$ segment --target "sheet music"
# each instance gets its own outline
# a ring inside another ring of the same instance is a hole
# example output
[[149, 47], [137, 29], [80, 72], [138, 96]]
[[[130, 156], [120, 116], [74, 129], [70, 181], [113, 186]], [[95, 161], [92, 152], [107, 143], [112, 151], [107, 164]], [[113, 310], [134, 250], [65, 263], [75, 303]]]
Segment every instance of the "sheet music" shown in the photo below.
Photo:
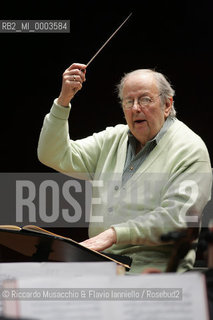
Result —
[[82, 262], [84, 263], [78, 262], [52, 262], [30, 263], [0, 263], [0, 281], [10, 278], [30, 277], [35, 276], [48, 276], [52, 277], [57, 276], [64, 276], [75, 277], [84, 276], [85, 274], [90, 275], [100, 276], [105, 275], [115, 275], [117, 268], [116, 264], [112, 262]]
[[[42, 277], [54, 279], [57, 277], [71, 278], [75, 277], [76, 278], [83, 276], [85, 276], [85, 272], [88, 276], [95, 275], [96, 277], [106, 275], [115, 275], [117, 268], [116, 264], [112, 262], [86, 262], [82, 263], [78, 262], [68, 262], [64, 263], [58, 262], [50, 263], [52, 262], [44, 262], [40, 263], [0, 263], [0, 288], [3, 281], [10, 279], [31, 278], [40, 278]], [[0, 315], [2, 312], [2, 300], [0, 300]]]
[[[56, 319], [63, 316], [63, 320], [70, 319], [71, 315], [73, 319], [114, 319], [133, 320], [137, 319], [148, 320], [152, 319], [159, 320], [208, 320], [208, 314], [204, 278], [202, 274], [192, 272], [185, 274], [159, 274], [131, 276], [123, 276], [87, 277], [83, 276], [78, 278], [65, 279], [61, 277], [54, 279], [49, 278], [25, 279], [16, 280], [16, 288], [23, 288], [23, 290], [36, 290], [44, 295], [38, 299], [20, 300], [15, 300], [16, 304], [16, 308], [11, 308], [11, 301], [7, 301], [4, 305], [7, 316], [17, 316], [17, 314], [11, 313], [11, 310], [15, 311], [19, 310], [19, 316], [24, 317], [33, 318], [43, 320]], [[60, 299], [52, 299], [52, 292], [62, 292], [69, 289], [74, 294], [79, 293], [75, 297]], [[159, 292], [167, 294], [159, 296]], [[50, 295], [46, 295], [49, 289]], [[85, 294], [81, 296], [82, 291]], [[7, 282], [6, 286], [9, 287]]]

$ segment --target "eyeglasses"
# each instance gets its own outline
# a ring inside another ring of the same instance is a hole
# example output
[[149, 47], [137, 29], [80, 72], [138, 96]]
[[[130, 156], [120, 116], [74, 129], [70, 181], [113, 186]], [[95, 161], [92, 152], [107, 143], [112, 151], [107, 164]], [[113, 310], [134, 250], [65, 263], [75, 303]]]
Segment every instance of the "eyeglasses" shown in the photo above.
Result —
[[134, 99], [123, 99], [122, 102], [123, 107], [125, 110], [129, 110], [133, 108], [135, 100], [136, 100], [138, 105], [142, 108], [144, 107], [148, 107], [153, 103], [155, 102], [158, 97], [162, 95], [163, 94], [159, 94], [155, 99], [151, 98], [148, 96], [142, 96], [138, 98]]

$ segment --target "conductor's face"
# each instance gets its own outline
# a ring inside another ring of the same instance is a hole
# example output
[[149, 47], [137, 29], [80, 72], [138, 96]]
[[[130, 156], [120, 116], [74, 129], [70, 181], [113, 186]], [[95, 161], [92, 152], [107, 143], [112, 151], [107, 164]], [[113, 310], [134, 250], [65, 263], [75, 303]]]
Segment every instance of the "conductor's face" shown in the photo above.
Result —
[[163, 105], [160, 98], [160, 93], [156, 83], [156, 81], [151, 73], [147, 73], [139, 71], [132, 74], [125, 80], [123, 88], [123, 96], [122, 103], [125, 116], [128, 125], [131, 132], [139, 142], [141, 146], [145, 146], [146, 142], [155, 137], [160, 130], [169, 114], [171, 107], [171, 103]]

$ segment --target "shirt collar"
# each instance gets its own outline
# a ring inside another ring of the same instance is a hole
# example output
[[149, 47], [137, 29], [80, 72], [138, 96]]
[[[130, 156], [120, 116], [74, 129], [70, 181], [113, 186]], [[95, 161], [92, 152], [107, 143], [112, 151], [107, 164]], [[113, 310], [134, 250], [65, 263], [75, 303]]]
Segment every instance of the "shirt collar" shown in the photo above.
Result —
[[[146, 145], [151, 143], [154, 142], [157, 144], [158, 144], [160, 140], [167, 131], [170, 126], [172, 125], [175, 120], [175, 118], [173, 117], [168, 117], [164, 123], [162, 127], [155, 137], [150, 140], [146, 143]], [[129, 129], [128, 134], [128, 139], [129, 143], [135, 146], [136, 146], [137, 139], [134, 136]]]

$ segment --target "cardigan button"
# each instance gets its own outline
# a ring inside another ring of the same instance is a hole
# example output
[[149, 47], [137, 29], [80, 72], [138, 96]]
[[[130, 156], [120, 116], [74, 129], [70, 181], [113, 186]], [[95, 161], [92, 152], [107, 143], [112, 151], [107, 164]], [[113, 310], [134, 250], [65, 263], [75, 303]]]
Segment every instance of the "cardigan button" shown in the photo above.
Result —
[[113, 211], [113, 207], [109, 207], [108, 210], [109, 213], [112, 213]]
[[114, 190], [117, 190], [115, 191], [119, 190], [119, 186], [116, 185], [114, 188]]

